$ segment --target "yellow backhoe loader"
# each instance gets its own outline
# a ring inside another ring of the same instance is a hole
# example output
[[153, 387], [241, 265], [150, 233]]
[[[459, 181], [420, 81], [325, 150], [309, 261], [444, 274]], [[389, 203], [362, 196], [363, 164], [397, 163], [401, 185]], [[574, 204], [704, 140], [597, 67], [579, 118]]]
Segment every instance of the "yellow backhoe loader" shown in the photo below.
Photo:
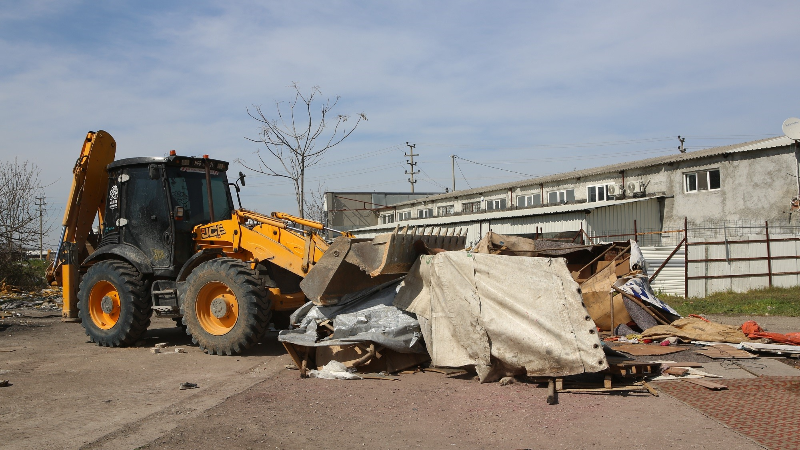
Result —
[[[172, 151], [165, 157], [143, 157], [115, 160], [116, 143], [107, 131], [89, 132], [73, 171], [74, 177], [63, 221], [63, 229], [56, 258], [48, 269], [49, 280], [63, 287], [63, 320], [81, 322], [91, 340], [102, 346], [123, 346], [135, 343], [149, 325], [153, 313], [173, 318], [185, 326], [193, 341], [209, 354], [235, 355], [259, 341], [268, 326], [272, 311], [292, 311], [307, 301], [300, 284], [312, 272], [308, 282], [315, 298], [333, 304], [336, 295], [379, 284], [406, 271], [417, 255], [409, 249], [417, 243], [453, 249], [463, 248], [466, 236], [397, 233], [369, 241], [327, 229], [320, 223], [277, 212], [269, 216], [234, 207], [231, 187], [239, 198], [240, 185], [245, 186], [245, 177], [241, 172], [233, 184], [227, 180], [228, 162], [208, 158], [181, 156]], [[342, 234], [334, 244], [337, 248], [326, 255], [329, 245], [318, 232], [325, 230]], [[97, 217], [99, 234], [91, 229]]]

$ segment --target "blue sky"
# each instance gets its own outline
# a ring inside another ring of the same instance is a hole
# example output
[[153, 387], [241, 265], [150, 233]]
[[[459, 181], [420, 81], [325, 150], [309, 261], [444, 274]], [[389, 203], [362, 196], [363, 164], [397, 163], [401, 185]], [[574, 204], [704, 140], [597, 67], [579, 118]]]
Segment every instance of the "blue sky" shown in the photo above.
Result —
[[[329, 190], [408, 191], [403, 156], [406, 141], [416, 144], [420, 173], [416, 191], [440, 191], [450, 184], [450, 154], [524, 174], [541, 175], [676, 152], [678, 134], [686, 137], [690, 149], [741, 142], [780, 134], [782, 120], [800, 114], [799, 2], [694, 1], [690, 2], [502, 2], [368, 2], [324, 1], [267, 2], [139, 1], [88, 2], [61, 0], [0, 3], [0, 158], [33, 161], [40, 167], [53, 222], [60, 223], [74, 162], [86, 130], [106, 129], [118, 142], [117, 157], [160, 156], [175, 148], [180, 153], [254, 162], [258, 146], [244, 138], [257, 136], [257, 123], [247, 116], [246, 108], [260, 104], [269, 115], [275, 101], [290, 100], [292, 81], [306, 90], [318, 85], [326, 97], [342, 96], [334, 112], [353, 116], [363, 111], [369, 119], [348, 140], [330, 152], [320, 166], [309, 170], [309, 187], [320, 185]], [[242, 197], [247, 207], [262, 211], [295, 211], [292, 186], [284, 181], [251, 173]], [[488, 185], [525, 177], [461, 161], [456, 187]]]

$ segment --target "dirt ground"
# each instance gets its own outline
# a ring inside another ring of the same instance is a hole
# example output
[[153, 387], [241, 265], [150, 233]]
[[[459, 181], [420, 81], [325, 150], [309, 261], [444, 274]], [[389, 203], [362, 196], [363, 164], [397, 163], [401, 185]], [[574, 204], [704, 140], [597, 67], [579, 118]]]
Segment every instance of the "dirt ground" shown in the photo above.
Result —
[[[169, 319], [155, 319], [141, 348], [109, 349], [90, 344], [79, 324], [60, 322], [57, 312], [23, 311], [23, 316], [0, 320], [0, 379], [8, 379], [12, 385], [0, 388], [0, 441], [5, 448], [167, 448], [190, 449], [213, 446], [229, 448], [462, 448], [580, 448], [603, 447], [692, 449], [696, 448], [755, 449], [761, 446], [667, 395], [653, 397], [648, 394], [613, 395], [559, 394], [559, 405], [546, 405], [546, 390], [534, 384], [480, 384], [469, 376], [447, 376], [431, 372], [401, 375], [399, 381], [366, 380], [346, 381], [300, 379], [298, 371], [285, 369], [292, 362], [272, 334], [246, 356], [226, 357], [204, 355]], [[160, 342], [168, 343], [167, 353], [152, 354], [150, 348]], [[178, 390], [181, 382], [197, 383], [198, 389]], [[175, 346], [185, 348], [188, 353], [174, 353]]]

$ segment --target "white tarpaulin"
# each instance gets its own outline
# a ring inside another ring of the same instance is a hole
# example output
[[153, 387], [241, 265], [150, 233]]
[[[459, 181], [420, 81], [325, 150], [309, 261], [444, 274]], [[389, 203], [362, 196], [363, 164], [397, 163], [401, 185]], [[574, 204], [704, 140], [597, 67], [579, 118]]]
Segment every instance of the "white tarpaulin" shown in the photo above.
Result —
[[562, 376], [604, 370], [608, 365], [594, 324], [583, 305], [579, 288], [562, 258], [533, 258], [459, 252], [444, 252], [431, 256], [421, 256], [408, 275], [394, 302], [395, 306], [417, 314], [433, 365], [447, 367], [474, 366], [482, 382], [493, 381], [507, 375], [527, 373], [532, 376]]

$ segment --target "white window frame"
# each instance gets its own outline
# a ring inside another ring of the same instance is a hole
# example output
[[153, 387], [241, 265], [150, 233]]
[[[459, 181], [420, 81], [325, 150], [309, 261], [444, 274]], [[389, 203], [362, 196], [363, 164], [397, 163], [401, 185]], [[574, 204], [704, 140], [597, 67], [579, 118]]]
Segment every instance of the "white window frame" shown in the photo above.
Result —
[[[476, 213], [481, 212], [482, 208], [481, 207], [481, 203], [478, 199], [474, 201], [466, 202], [462, 202], [462, 213]], [[465, 207], [469, 206], [470, 208], [469, 209], [465, 208]]]
[[[561, 190], [552, 191], [548, 192], [548, 204], [563, 204], [567, 203], [567, 192], [572, 190], [573, 194], [573, 202], [574, 200], [574, 189], [565, 189]], [[557, 195], [557, 202], [550, 202], [550, 195], [554, 193]]]
[[454, 205], [450, 204], [452, 205], [446, 205], [438, 206], [436, 210], [437, 214], [437, 216], [446, 216], [453, 215], [453, 214], [455, 210]]
[[[591, 185], [587, 186], [587, 203], [608, 201], [612, 199], [611, 197], [615, 197], [608, 194], [608, 186], [611, 184], [602, 184], [598, 185]], [[591, 200], [590, 190], [594, 188], [595, 190], [595, 200]], [[602, 192], [604, 197], [601, 201], [599, 193]]]
[[[705, 172], [707, 172], [707, 182], [708, 190], [710, 191], [714, 191], [721, 190], [721, 173], [719, 168], [715, 168], [717, 169], [709, 169]], [[719, 187], [715, 188], [711, 188], [711, 177], [710, 179], [711, 172], [715, 172], [719, 173]]]
[[397, 215], [397, 221], [400, 222], [398, 221], [410, 220], [411, 218], [411, 211], [406, 211], [398, 212]]
[[384, 224], [394, 223], [394, 213], [384, 213], [386, 214], [381, 214], [381, 223]]
[[[537, 206], [541, 205], [541, 193], [535, 193], [533, 194], [522, 194], [517, 197], [517, 207], [522, 208]], [[534, 199], [538, 200], [534, 203]]]
[[433, 217], [433, 209], [431, 208], [425, 208], [417, 210], [417, 218], [421, 219]]
[[[721, 190], [721, 174], [719, 168], [713, 168], [711, 169], [706, 169], [693, 172], [687, 172], [683, 173], [683, 177], [684, 193], [690, 194], [702, 191], [716, 191]], [[719, 187], [715, 188], [711, 188], [711, 178], [710, 176], [712, 172], [720, 173], [719, 182]], [[695, 180], [695, 189], [690, 189], [689, 179], [693, 176]], [[705, 175], [705, 189], [700, 189], [700, 179]]]
[[502, 210], [506, 209], [506, 198], [497, 198], [495, 199], [486, 199], [486, 211]]

